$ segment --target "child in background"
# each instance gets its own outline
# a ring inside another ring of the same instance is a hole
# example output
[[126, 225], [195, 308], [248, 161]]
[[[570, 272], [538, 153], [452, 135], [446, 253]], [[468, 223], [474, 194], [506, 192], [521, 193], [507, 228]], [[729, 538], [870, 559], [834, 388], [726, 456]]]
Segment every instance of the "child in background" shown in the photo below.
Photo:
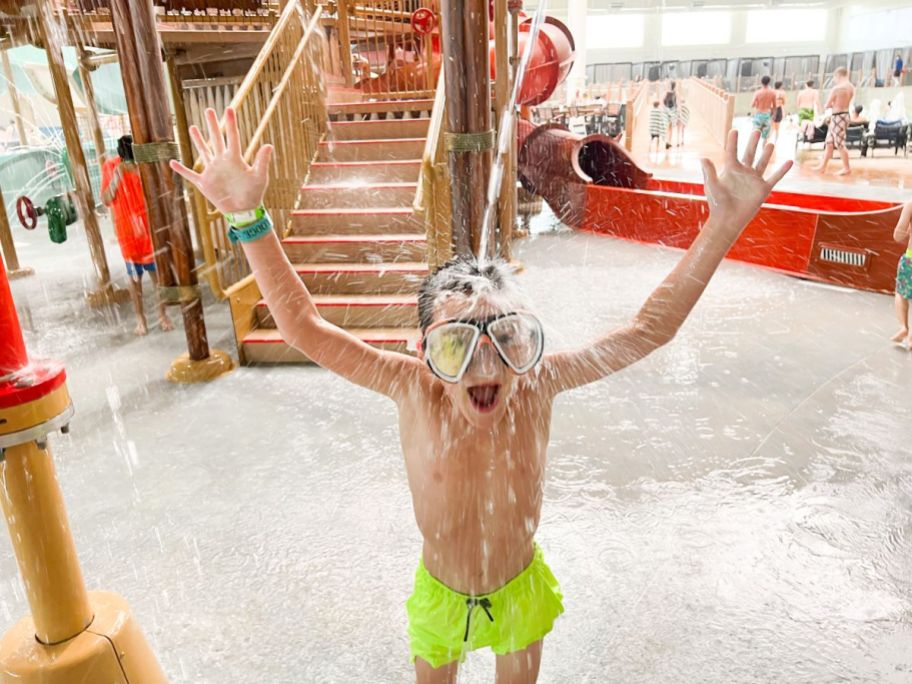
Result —
[[895, 303], [896, 311], [901, 327], [898, 333], [892, 337], [892, 341], [899, 343], [908, 349], [912, 350], [912, 336], [910, 332], [908, 319], [909, 315], [910, 303], [912, 299], [912, 201], [909, 201], [904, 207], [894, 232], [894, 239], [898, 242], [906, 245], [907, 251], [899, 260], [897, 271], [895, 297]]
[[650, 145], [649, 151], [652, 151], [653, 142], [655, 142], [655, 150], [658, 155], [667, 128], [666, 115], [664, 111], [660, 108], [660, 101], [654, 100], [649, 119]]
[[[144, 272], [148, 272], [153, 283], [158, 284], [147, 212], [141, 180], [134, 160], [132, 148], [132, 136], [126, 135], [118, 139], [118, 156], [112, 156], [105, 161], [102, 170], [102, 200], [105, 205], [113, 208], [113, 218], [118, 242], [126, 264], [132, 299], [138, 323], [134, 333], [144, 336], [148, 331], [142, 296], [142, 278]], [[159, 301], [159, 320], [162, 331], [172, 330], [174, 326], [167, 314], [164, 302]]]
[[680, 99], [678, 107], [677, 114], [678, 146], [681, 147], [684, 145], [684, 135], [685, 129], [689, 121], [689, 108], [684, 99]]
[[768, 144], [758, 155], [759, 133], [753, 133], [740, 160], [737, 155], [737, 132], [730, 133], [721, 174], [708, 159], [702, 160], [709, 214], [691, 247], [629, 323], [612, 332], [607, 330], [577, 348], [545, 353], [542, 326], [518, 292], [507, 263], [463, 256], [441, 267], [424, 281], [418, 294], [418, 317], [422, 333], [418, 358], [374, 347], [323, 319], [312, 297], [287, 257], [263, 203], [273, 149], [266, 145], [257, 152], [252, 168], [244, 161], [235, 110], [226, 110], [224, 135], [214, 110], [205, 111], [211, 137], [207, 142], [195, 126], [190, 131], [205, 169], [198, 173], [172, 160], [170, 168], [195, 185], [229, 221], [231, 239], [240, 243], [283, 338], [314, 362], [356, 384], [389, 397], [399, 410], [399, 434], [415, 515], [424, 542], [413, 593], [407, 603], [411, 655], [419, 684], [456, 683], [459, 663], [471, 650], [490, 647], [496, 655], [496, 682], [533, 684], [538, 678], [543, 640], [563, 610], [561, 591], [534, 538], [540, 520], [552, 411], [556, 395], [604, 378], [636, 362], [671, 341], [694, 307], [716, 269], [792, 162], [764, 179], [773, 150]]

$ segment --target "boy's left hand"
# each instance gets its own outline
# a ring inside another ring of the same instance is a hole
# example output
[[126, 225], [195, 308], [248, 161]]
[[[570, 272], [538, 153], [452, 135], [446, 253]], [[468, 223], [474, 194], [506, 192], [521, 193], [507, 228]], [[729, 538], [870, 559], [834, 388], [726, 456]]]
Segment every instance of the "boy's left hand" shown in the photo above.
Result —
[[767, 181], [763, 177], [774, 151], [774, 145], [767, 143], [755, 163], [760, 135], [759, 131], [753, 130], [741, 161], [737, 158], [738, 132], [732, 129], [729, 134], [725, 150], [725, 160], [721, 174], [717, 174], [714, 164], [707, 159], [703, 158], [704, 187], [710, 210], [710, 219], [720, 224], [718, 228], [737, 237], [755, 215], [776, 184], [785, 176], [792, 166], [792, 161], [785, 162]]

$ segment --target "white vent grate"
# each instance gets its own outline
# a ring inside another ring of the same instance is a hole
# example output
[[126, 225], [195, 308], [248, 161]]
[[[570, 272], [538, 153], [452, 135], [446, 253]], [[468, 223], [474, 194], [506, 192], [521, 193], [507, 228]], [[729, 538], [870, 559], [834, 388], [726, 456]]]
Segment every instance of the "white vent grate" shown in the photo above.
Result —
[[868, 254], [864, 251], [853, 251], [827, 246], [822, 246], [820, 250], [820, 260], [832, 263], [862, 268], [866, 267]]

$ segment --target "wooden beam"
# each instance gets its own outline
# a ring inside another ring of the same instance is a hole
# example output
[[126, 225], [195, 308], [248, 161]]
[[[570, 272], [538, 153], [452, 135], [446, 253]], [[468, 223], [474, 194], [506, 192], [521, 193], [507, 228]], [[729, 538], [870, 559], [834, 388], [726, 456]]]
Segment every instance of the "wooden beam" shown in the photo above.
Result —
[[[497, 126], [506, 125], [512, 131], [514, 127], [512, 116], [505, 125], [501, 118], [507, 111], [509, 103], [512, 78], [509, 62], [508, 25], [507, 0], [494, 0], [494, 12], [495, 68], [495, 111], [498, 118]], [[503, 160], [504, 168], [498, 203], [498, 241], [500, 256], [509, 260], [513, 224], [515, 217], [515, 196], [516, 174], [512, 159], [512, 146]]]
[[[466, 134], [474, 134], [476, 139], [491, 134], [491, 101], [488, 4], [486, 0], [443, 0], [441, 33], [443, 49], [443, 65], [447, 98], [447, 122], [446, 131], [450, 140], [466, 140]], [[473, 151], [459, 151], [450, 149], [448, 153], [450, 177], [452, 185], [452, 236], [455, 254], [463, 256], [478, 252], [492, 152], [490, 148]]]
[[353, 75], [350, 30], [350, 21], [348, 7], [348, 0], [338, 0], [337, 6], [338, 18], [338, 33], [339, 37], [341, 65], [346, 87], [352, 87], [354, 82]]
[[6, 210], [5, 202], [3, 197], [2, 190], [0, 190], [0, 248], [6, 265], [6, 269], [10, 279], [27, 275], [34, 273], [33, 269], [21, 267], [13, 239]]
[[78, 124], [60, 43], [49, 33], [49, 27], [56, 19], [50, 0], [38, 0], [39, 15], [38, 20], [39, 29], [48, 59], [49, 69], [54, 86], [61, 123], [72, 169], [76, 188], [76, 202], [86, 235], [98, 282], [99, 291], [90, 295], [90, 301], [99, 304], [109, 303], [114, 295], [105, 249], [94, 209], [94, 199], [87, 165], [79, 136]]
[[0, 62], [2, 62], [2, 66], [4, 77], [7, 82], [13, 109], [15, 123], [20, 146], [24, 147], [28, 146], [28, 139], [24, 121], [21, 111], [21, 105], [17, 88], [15, 84], [14, 76], [6, 48], [0, 54]]
[[[160, 292], [177, 293], [177, 297], [165, 299], [180, 302], [190, 362], [202, 362], [210, 358], [183, 188], [169, 167], [169, 160], [165, 159], [139, 164], [155, 251]], [[136, 146], [148, 144], [173, 142], [173, 129], [164, 69], [160, 60], [161, 47], [154, 20], [154, 11], [151, 0], [111, 0], [111, 11], [134, 142]]]

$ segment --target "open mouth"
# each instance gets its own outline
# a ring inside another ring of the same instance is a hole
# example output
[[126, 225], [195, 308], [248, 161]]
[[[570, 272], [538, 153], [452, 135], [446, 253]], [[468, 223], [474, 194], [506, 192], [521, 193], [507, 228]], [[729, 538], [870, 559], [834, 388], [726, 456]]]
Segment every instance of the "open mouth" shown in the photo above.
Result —
[[467, 391], [471, 402], [474, 408], [478, 411], [483, 413], [491, 411], [496, 404], [500, 388], [500, 384], [488, 384], [469, 387]]

